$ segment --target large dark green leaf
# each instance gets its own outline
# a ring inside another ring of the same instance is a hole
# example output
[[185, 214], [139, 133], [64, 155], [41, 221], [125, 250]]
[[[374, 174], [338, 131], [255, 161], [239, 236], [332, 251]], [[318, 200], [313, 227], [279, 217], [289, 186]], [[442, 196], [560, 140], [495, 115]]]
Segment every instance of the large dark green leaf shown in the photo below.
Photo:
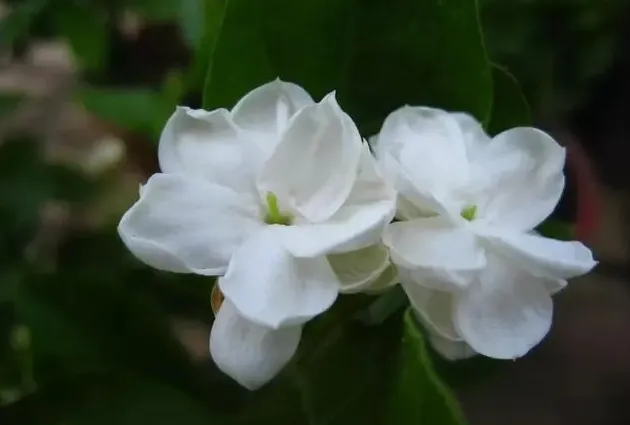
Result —
[[529, 106], [517, 80], [505, 69], [493, 64], [492, 71], [494, 86], [494, 95], [491, 119], [488, 126], [488, 130], [489, 134], [494, 135], [510, 128], [531, 125], [531, 119]]
[[352, 319], [350, 312], [345, 323], [340, 322], [325, 333], [318, 333], [317, 344], [312, 346], [299, 361], [295, 369], [294, 376], [302, 393], [304, 408], [310, 419], [310, 424], [323, 425], [377, 424], [390, 422], [382, 422], [383, 402], [387, 396], [387, 382], [392, 371], [398, 344], [400, 339], [400, 315], [391, 316], [388, 320], [378, 326], [368, 326]]
[[402, 342], [397, 365], [397, 371], [390, 386], [388, 415], [385, 423], [392, 424], [425, 424], [458, 425], [466, 423], [457, 401], [452, 393], [436, 373], [426, 347], [424, 339], [410, 309], [404, 316], [404, 326]]
[[293, 81], [303, 85], [314, 97], [320, 97], [338, 87], [345, 74], [345, 67], [348, 57], [348, 45], [351, 28], [349, 22], [351, 11], [349, 0], [306, 0], [299, 2], [283, 0], [270, 0], [263, 2], [254, 2], [246, 0], [225, 0], [207, 9], [206, 39], [210, 44], [205, 47], [212, 50], [204, 92], [204, 107], [208, 109], [233, 105], [237, 99], [255, 87], [279, 77], [284, 80]]
[[422, 104], [467, 111], [484, 120], [488, 118], [492, 97], [492, 81], [479, 27], [476, 3], [470, 0], [394, 0], [312, 0], [300, 2], [273, 0], [262, 3], [243, 0], [226, 0], [215, 4], [207, 10], [206, 45], [211, 52], [203, 101], [205, 108], [228, 107], [254, 87], [279, 77], [303, 85], [316, 99], [333, 90], [338, 90], [341, 101], [366, 134], [377, 131], [384, 117], [394, 109], [406, 104]]
[[483, 45], [476, 0], [354, 0], [354, 38], [351, 60], [345, 83], [340, 85], [340, 97], [349, 110], [350, 114], [359, 124], [365, 134], [377, 132], [384, 117], [393, 110], [406, 104], [435, 106], [451, 110], [467, 111], [483, 121], [488, 120], [492, 98], [492, 83], [490, 69]]

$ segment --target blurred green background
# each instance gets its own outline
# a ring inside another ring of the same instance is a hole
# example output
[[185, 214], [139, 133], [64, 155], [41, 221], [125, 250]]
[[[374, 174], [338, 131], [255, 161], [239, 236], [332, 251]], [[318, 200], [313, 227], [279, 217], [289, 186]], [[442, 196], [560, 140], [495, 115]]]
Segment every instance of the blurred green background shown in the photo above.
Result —
[[[191, 276], [177, 276], [153, 271], [132, 258], [118, 238], [115, 227], [121, 214], [137, 198], [138, 184], [157, 170], [156, 147], [162, 125], [178, 103], [199, 108], [209, 51], [203, 43], [203, 0], [6, 0], [0, 3], [0, 286], [0, 424], [135, 424], [206, 423], [206, 413], [215, 409], [238, 410], [244, 395], [231, 381], [216, 372], [207, 359], [207, 341], [212, 315], [209, 305], [211, 279]], [[549, 128], [588, 131], [573, 124], [577, 117], [604, 108], [597, 96], [602, 84], [619, 73], [618, 66], [626, 60], [627, 0], [481, 0], [480, 4], [487, 51], [492, 61], [506, 67], [521, 82], [536, 122]], [[562, 210], [563, 218], [572, 218], [571, 205]], [[595, 153], [604, 142], [590, 148]], [[220, 385], [222, 394], [213, 393]]]

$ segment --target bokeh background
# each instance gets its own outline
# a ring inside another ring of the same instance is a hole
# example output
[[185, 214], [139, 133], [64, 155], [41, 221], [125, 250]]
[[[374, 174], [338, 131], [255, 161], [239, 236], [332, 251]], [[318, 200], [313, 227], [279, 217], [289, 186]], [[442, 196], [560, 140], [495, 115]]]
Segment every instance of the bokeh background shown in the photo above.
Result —
[[[209, 381], [219, 379], [208, 362], [207, 341], [212, 314], [209, 305], [211, 283], [207, 278], [175, 276], [152, 271], [132, 258], [117, 237], [116, 226], [121, 215], [136, 198], [139, 184], [157, 170], [156, 147], [163, 124], [178, 103], [199, 108], [204, 75], [201, 64], [202, 0], [3, 0], [0, 9], [0, 424], [176, 423], [181, 412], [194, 413], [169, 385], [200, 395], [189, 376], [207, 373]], [[555, 325], [549, 338], [527, 358], [501, 368], [476, 384], [463, 384], [456, 389], [472, 424], [630, 424], [630, 228], [630, 24], [630, 3], [626, 0], [479, 0], [489, 58], [508, 69], [520, 81], [537, 125], [552, 133], [569, 151], [567, 192], [555, 214], [559, 219], [577, 221], [578, 236], [592, 247], [602, 264], [589, 276], [576, 280], [557, 299]]]

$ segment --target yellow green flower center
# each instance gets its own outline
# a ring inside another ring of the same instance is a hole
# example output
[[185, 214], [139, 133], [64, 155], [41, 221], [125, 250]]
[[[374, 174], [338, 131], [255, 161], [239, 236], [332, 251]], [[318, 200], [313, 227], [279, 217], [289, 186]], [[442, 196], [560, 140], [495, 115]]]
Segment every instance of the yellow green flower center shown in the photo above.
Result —
[[465, 219], [469, 221], [471, 221], [475, 219], [477, 214], [477, 207], [476, 205], [472, 205], [462, 209], [461, 214], [461, 216]]
[[266, 197], [267, 205], [267, 213], [264, 220], [268, 224], [287, 225], [291, 225], [292, 218], [289, 214], [284, 214], [280, 211], [277, 198], [272, 192], [268, 192]]

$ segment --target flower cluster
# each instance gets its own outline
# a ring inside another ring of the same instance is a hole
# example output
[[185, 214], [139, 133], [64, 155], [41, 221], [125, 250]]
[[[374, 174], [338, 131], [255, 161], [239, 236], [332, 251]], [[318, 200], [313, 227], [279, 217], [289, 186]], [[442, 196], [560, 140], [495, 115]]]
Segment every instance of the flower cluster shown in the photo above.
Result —
[[124, 214], [119, 226], [120, 237], [135, 256], [152, 267], [171, 272], [218, 276], [217, 285], [222, 295], [210, 337], [210, 353], [216, 365], [246, 388], [255, 389], [269, 381], [290, 361], [298, 346], [303, 325], [332, 306], [339, 293], [384, 290], [399, 281], [436, 349], [448, 358], [460, 358], [477, 353], [496, 358], [515, 358], [523, 355], [547, 334], [552, 321], [552, 294], [566, 285], [566, 279], [588, 272], [595, 264], [591, 252], [579, 242], [562, 242], [538, 236], [534, 230], [554, 209], [563, 190], [565, 151], [549, 135], [532, 128], [516, 128], [490, 138], [470, 115], [422, 107], [404, 107], [392, 113], [384, 122], [381, 132], [366, 144], [352, 119], [339, 106], [332, 92], [317, 103], [298, 85], [277, 80], [252, 90], [231, 109], [209, 111], [178, 108], [164, 127], [158, 150], [161, 173], [152, 176], [140, 190], [139, 200]]

